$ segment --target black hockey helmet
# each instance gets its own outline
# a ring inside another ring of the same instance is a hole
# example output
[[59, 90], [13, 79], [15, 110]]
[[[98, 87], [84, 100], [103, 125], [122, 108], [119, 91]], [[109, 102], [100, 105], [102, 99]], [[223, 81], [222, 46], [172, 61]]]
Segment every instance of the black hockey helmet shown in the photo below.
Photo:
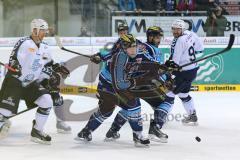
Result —
[[156, 26], [152, 26], [148, 28], [146, 32], [146, 35], [147, 37], [157, 35], [163, 36], [163, 34], [164, 36], [163, 31], [160, 27]]
[[120, 37], [120, 43], [122, 48], [125, 49], [136, 46], [137, 44], [136, 38], [131, 34], [127, 34]]

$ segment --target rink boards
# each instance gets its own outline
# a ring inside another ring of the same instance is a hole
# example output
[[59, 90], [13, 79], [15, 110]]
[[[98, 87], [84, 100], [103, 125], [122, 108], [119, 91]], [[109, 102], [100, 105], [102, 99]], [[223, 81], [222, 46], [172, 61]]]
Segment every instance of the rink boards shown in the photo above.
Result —
[[[240, 52], [240, 42], [239, 37], [237, 37], [234, 44], [233, 48], [229, 52], [201, 62], [199, 63], [200, 67], [197, 78], [192, 88], [193, 91], [240, 91], [240, 75], [237, 74], [240, 67], [239, 61], [240, 57], [239, 50]], [[101, 66], [91, 63], [88, 58], [76, 55], [59, 49], [55, 44], [54, 38], [47, 38], [46, 40], [51, 47], [52, 52], [54, 60], [58, 62], [64, 62], [71, 72], [71, 75], [61, 84], [61, 88], [62, 93], [69, 94], [74, 94], [72, 95], [95, 93], [98, 80], [98, 76]], [[66, 48], [88, 55], [91, 55], [95, 53], [100, 51], [105, 52], [107, 47], [108, 49], [116, 39], [116, 37], [95, 37], [91, 38], [75, 37], [62, 37], [61, 40]], [[205, 49], [204, 54], [196, 54], [197, 59], [218, 51], [224, 48], [228, 42], [228, 37], [222, 37], [218, 38], [214, 37], [203, 37], [202, 40], [205, 45]], [[0, 38], [0, 52], [1, 50], [0, 62], [7, 63], [12, 49], [14, 44], [19, 38]], [[163, 61], [169, 58], [169, 50], [170, 44], [172, 37], [164, 37], [161, 48]], [[1, 65], [0, 74], [0, 84], [4, 77], [6, 70]], [[141, 36], [139, 39], [144, 40]], [[104, 46], [104, 44], [108, 44], [108, 46]]]

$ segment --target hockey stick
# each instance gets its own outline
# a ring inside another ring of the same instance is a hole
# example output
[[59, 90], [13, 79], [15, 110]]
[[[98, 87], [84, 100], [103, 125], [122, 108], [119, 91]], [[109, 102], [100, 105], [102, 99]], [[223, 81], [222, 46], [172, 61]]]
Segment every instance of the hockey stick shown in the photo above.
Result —
[[182, 68], [190, 65], [204, 60], [218, 55], [224, 53], [228, 51], [232, 48], [235, 38], [235, 35], [234, 34], [230, 34], [229, 43], [228, 41], [228, 46], [224, 49], [220, 51], [204, 57], [195, 61], [193, 61], [189, 63], [187, 63], [179, 67], [181, 71]]
[[8, 118], [12, 118], [16, 116], [20, 115], [24, 113], [37, 107], [36, 105], [35, 107], [26, 109]]
[[81, 53], [67, 49], [63, 46], [61, 42], [60, 37], [55, 35], [55, 38], [57, 46], [59, 46], [59, 48], [65, 51], [69, 52], [82, 56], [89, 58], [91, 57], [89, 55], [85, 55]]
[[13, 68], [8, 65], [1, 62], [0, 61], [0, 65], [4, 66], [4, 67], [13, 72], [17, 72], [19, 71]]

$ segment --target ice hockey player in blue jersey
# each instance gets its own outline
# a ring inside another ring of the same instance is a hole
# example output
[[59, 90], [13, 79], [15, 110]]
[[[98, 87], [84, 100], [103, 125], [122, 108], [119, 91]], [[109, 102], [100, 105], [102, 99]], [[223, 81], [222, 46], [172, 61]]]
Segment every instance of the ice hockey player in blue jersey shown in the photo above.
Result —
[[[137, 56], [135, 58], [129, 59], [129, 62], [135, 62], [139, 63], [139, 61], [154, 62], [156, 62], [160, 64], [163, 63], [162, 56], [162, 55], [159, 48], [158, 47], [163, 36], [163, 31], [160, 27], [154, 26], [153, 27], [149, 27], [146, 33], [147, 38], [147, 42], [139, 45], [139, 48]], [[153, 140], [164, 143], [168, 141], [167, 140], [168, 136], [162, 132], [160, 127], [159, 126], [163, 124], [157, 125], [161, 122], [160, 120], [162, 115], [161, 115], [159, 111], [159, 107], [160, 105], [163, 101], [162, 97], [158, 96], [160, 97], [151, 97], [145, 98], [143, 97], [144, 100], [149, 103], [154, 110], [154, 119], [150, 119], [149, 137]], [[125, 124], [127, 120], [126, 116], [122, 110], [120, 110], [116, 116], [109, 130], [106, 135], [106, 139], [108, 140], [112, 140], [117, 139], [120, 137], [119, 131], [121, 127]]]
[[[108, 61], [107, 65], [103, 68], [99, 76], [99, 81], [97, 91], [97, 97], [99, 100], [99, 110], [92, 114], [88, 122], [84, 128], [80, 131], [75, 139], [77, 140], [92, 141], [92, 132], [96, 130], [103, 122], [106, 119], [111, 116], [114, 110], [116, 105], [120, 106], [123, 110], [122, 111], [126, 116], [133, 131], [133, 139], [136, 146], [148, 146], [150, 142], [149, 139], [144, 138], [142, 133], [143, 127], [142, 128], [141, 108], [139, 98], [132, 97], [132, 98], [127, 97], [127, 98], [117, 92], [120, 90], [124, 90], [131, 87], [132, 83], [127, 80], [122, 80], [123, 69], [117, 60], [116, 64], [112, 61]], [[137, 42], [135, 38], [131, 35], [125, 35], [120, 37], [120, 42], [121, 46], [120, 50], [116, 53], [114, 55], [134, 56], [136, 55]], [[110, 70], [113, 70], [114, 73], [117, 72], [115, 77], [113, 78]], [[117, 88], [114, 86], [118, 86]]]
[[[121, 47], [120, 42], [120, 37], [114, 44], [112, 48], [109, 52], [105, 53], [99, 52], [95, 54], [90, 57], [90, 61], [91, 61], [97, 64], [103, 61], [107, 61], [107, 60], [111, 59], [112, 55], [119, 51]], [[129, 30], [127, 24], [125, 23], [123, 23], [118, 26], [118, 33], [119, 37], [124, 35], [128, 34]]]

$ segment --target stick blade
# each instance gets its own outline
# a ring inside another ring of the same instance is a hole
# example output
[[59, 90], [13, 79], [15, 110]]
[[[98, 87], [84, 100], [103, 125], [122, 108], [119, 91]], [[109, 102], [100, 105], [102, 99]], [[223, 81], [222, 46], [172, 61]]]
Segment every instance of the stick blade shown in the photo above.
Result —
[[59, 36], [55, 35], [55, 37], [54, 35], [57, 46], [60, 46], [58, 47], [63, 48], [63, 45], [62, 44]]

